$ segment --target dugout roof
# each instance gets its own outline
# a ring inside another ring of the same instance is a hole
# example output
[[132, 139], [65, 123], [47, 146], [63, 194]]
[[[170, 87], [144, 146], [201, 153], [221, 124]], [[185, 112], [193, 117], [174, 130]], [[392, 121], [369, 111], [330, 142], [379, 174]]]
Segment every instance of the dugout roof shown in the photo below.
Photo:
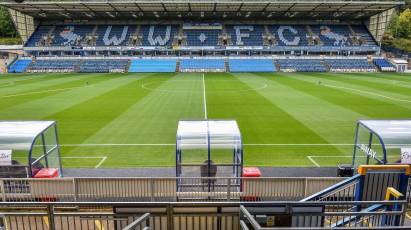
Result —
[[290, 1], [286, 0], [175, 0], [62, 0], [23, 0], [22, 4], [14, 0], [4, 0], [0, 4], [12, 9], [22, 12], [35, 18], [62, 19], [70, 20], [75, 19], [98, 19], [102, 18], [113, 19], [139, 19], [143, 18], [152, 19], [178, 18], [207, 19], [280, 19], [309, 18], [312, 19], [333, 20], [338, 19], [355, 20], [364, 19], [387, 10], [405, 4], [402, 0], [297, 0]]
[[43, 133], [48, 129], [54, 125], [55, 125], [55, 121], [0, 121], [0, 149], [30, 149], [32, 146], [36, 138]]
[[411, 120], [360, 120], [359, 123], [362, 126], [368, 129], [373, 133], [378, 136], [381, 140], [386, 146], [386, 148], [397, 148], [403, 146], [407, 146], [411, 145]]
[[242, 147], [241, 136], [239, 128], [235, 120], [184, 120], [179, 122], [177, 132], [177, 149], [207, 149], [211, 148], [216, 149], [239, 149]]

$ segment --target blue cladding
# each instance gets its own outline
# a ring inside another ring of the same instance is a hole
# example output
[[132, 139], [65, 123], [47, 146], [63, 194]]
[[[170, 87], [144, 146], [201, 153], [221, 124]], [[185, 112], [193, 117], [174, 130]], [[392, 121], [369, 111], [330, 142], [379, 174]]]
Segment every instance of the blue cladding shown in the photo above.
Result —
[[21, 73], [25, 71], [28, 67], [32, 61], [30, 60], [17, 60], [8, 68], [8, 72], [11, 73]]
[[224, 70], [225, 68], [225, 63], [223, 59], [182, 59], [180, 62], [180, 69], [183, 70], [200, 70], [202, 69], [207, 70], [213, 70], [217, 69]]
[[229, 62], [230, 72], [274, 72], [276, 71], [275, 66], [272, 59], [230, 59]]
[[176, 60], [148, 60], [143, 59], [141, 60], [132, 60], [131, 63], [130, 67], [128, 71], [131, 72], [175, 72], [176, 70]]

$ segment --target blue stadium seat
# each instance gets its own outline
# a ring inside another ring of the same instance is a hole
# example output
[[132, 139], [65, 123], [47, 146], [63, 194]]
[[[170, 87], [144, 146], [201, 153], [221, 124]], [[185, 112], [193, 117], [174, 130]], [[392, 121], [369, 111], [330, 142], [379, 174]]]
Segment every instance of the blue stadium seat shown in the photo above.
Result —
[[184, 31], [186, 36], [187, 36], [187, 42], [188, 46], [217, 46], [218, 44], [218, 37], [221, 32], [221, 30], [212, 30], [204, 29], [202, 30], [186, 30]]
[[277, 62], [279, 66], [281, 71], [286, 72], [326, 72], [327, 68], [321, 63], [321, 60], [317, 59], [278, 59]]
[[176, 70], [176, 65], [177, 61], [175, 60], [162, 60], [156, 59], [158, 60], [144, 59], [139, 59], [137, 60], [132, 60], [128, 71], [131, 72], [175, 72]]
[[29, 69], [30, 72], [74, 72], [76, 66], [81, 62], [78, 60], [34, 60], [32, 64]]
[[[94, 25], [68, 25], [58, 26], [39, 26], [26, 43], [26, 47], [37, 47], [43, 36], [50, 34], [53, 38], [51, 46], [74, 46], [81, 45], [87, 35], [91, 33], [96, 26]], [[376, 46], [374, 39], [367, 29], [361, 25], [353, 25], [351, 30], [348, 25], [311, 25], [310, 28], [314, 35], [319, 37], [324, 46], [331, 46], [335, 47], [348, 46], [353, 46], [351, 37], [353, 37], [352, 30], [358, 36], [364, 41], [363, 45], [368, 46]], [[142, 46], [172, 46], [174, 38], [180, 28], [180, 25], [172, 25], [163, 24], [159, 25], [140, 25], [139, 35], [142, 37]], [[127, 46], [130, 36], [136, 32], [137, 25], [98, 25], [96, 32], [97, 37], [96, 46]], [[239, 24], [225, 26], [227, 32], [231, 37], [233, 46], [262, 46], [265, 29], [263, 25], [251, 24], [246, 25]], [[307, 34], [308, 36], [307, 25], [285, 25], [268, 25], [267, 27], [270, 33], [276, 38], [278, 46], [308, 46]], [[184, 30], [187, 40], [187, 45], [192, 46], [218, 46], [218, 38], [222, 31], [217, 29], [194, 29], [192, 30]]]
[[395, 66], [390, 62], [387, 59], [383, 58], [376, 58], [378, 59], [373, 59], [373, 63], [382, 71], [387, 72], [395, 72], [396, 70]]
[[[307, 34], [306, 30], [305, 29], [305, 25], [277, 25], [273, 27], [272, 33], [276, 38], [279, 46], [304, 46], [308, 45]], [[297, 42], [297, 45], [293, 44]]]
[[10, 73], [21, 73], [25, 71], [29, 66], [32, 61], [28, 59], [18, 59], [20, 60], [16, 60], [13, 64], [9, 66], [8, 71]]
[[[140, 29], [140, 36], [141, 34], [143, 38], [142, 45], [145, 46], [171, 46], [175, 35], [176, 35], [179, 27], [176, 25], [142, 25]], [[150, 36], [150, 30], [152, 30], [152, 36]]]
[[107, 59], [97, 59], [95, 60], [84, 60], [80, 65], [80, 72], [89, 73], [99, 73], [118, 72], [125, 72], [129, 60], [127, 59], [111, 59], [113, 60]]
[[180, 71], [183, 72], [187, 72], [199, 70], [212, 71], [225, 71], [225, 63], [223, 59], [182, 59], [180, 62]]
[[353, 28], [353, 29], [356, 34], [361, 37], [361, 39], [365, 42], [361, 45], [373, 46], [376, 46], [377, 44], [373, 37], [365, 26], [361, 25], [356, 25], [351, 27]]
[[276, 70], [275, 66], [272, 59], [231, 59], [230, 58], [229, 63], [230, 72], [275, 72]]
[[339, 72], [376, 72], [375, 67], [370, 64], [367, 59], [358, 59], [346, 58], [344, 59], [326, 59], [325, 62], [329, 67], [330, 71]]
[[[263, 26], [261, 25], [230, 25], [232, 26], [227, 26], [227, 31], [231, 34], [231, 38], [233, 42], [233, 45], [246, 46], [262, 46], [263, 44]], [[241, 33], [242, 34], [249, 34], [249, 36], [248, 37], [241, 37]], [[239, 34], [236, 34], [238, 30]], [[238, 28], [237, 30], [235, 29]]]

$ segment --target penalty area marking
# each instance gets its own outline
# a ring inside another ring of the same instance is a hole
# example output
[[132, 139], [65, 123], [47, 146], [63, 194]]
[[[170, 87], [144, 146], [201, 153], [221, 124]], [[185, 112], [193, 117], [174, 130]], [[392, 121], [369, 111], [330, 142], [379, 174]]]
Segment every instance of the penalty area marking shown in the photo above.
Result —
[[107, 156], [95, 157], [81, 157], [76, 156], [72, 157], [62, 157], [60, 158], [67, 159], [72, 159], [70, 158], [77, 159], [101, 159], [95, 166], [94, 168], [98, 168], [106, 161], [108, 157]]
[[[316, 158], [339, 158], [343, 157], [348, 158], [346, 157], [352, 158], [352, 156], [340, 156], [336, 155], [334, 156], [330, 156], [324, 155], [326, 156], [322, 156], [316, 155], [318, 156], [313, 156], [309, 155], [311, 156], [305, 156], [317, 167], [321, 167], [321, 166], [318, 162], [313, 159]], [[364, 157], [366, 156], [356, 156], [357, 158]]]

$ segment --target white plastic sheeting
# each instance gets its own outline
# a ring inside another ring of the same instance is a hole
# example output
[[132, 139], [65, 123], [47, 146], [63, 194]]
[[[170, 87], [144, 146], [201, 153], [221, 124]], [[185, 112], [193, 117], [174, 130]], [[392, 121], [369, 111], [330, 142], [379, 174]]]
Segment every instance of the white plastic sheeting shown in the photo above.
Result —
[[241, 149], [242, 145], [241, 140], [241, 135], [236, 120], [208, 120], [194, 121], [185, 120], [183, 121], [179, 121], [177, 133], [177, 149], [207, 149], [209, 145], [211, 149]]
[[383, 143], [384, 143], [386, 148], [392, 148], [411, 147], [411, 120], [359, 120], [360, 127], [362, 126], [368, 129], [381, 138]]
[[53, 121], [0, 121], [0, 149], [23, 150], [29, 150], [32, 146], [33, 142], [38, 135], [45, 131], [56, 123]]

